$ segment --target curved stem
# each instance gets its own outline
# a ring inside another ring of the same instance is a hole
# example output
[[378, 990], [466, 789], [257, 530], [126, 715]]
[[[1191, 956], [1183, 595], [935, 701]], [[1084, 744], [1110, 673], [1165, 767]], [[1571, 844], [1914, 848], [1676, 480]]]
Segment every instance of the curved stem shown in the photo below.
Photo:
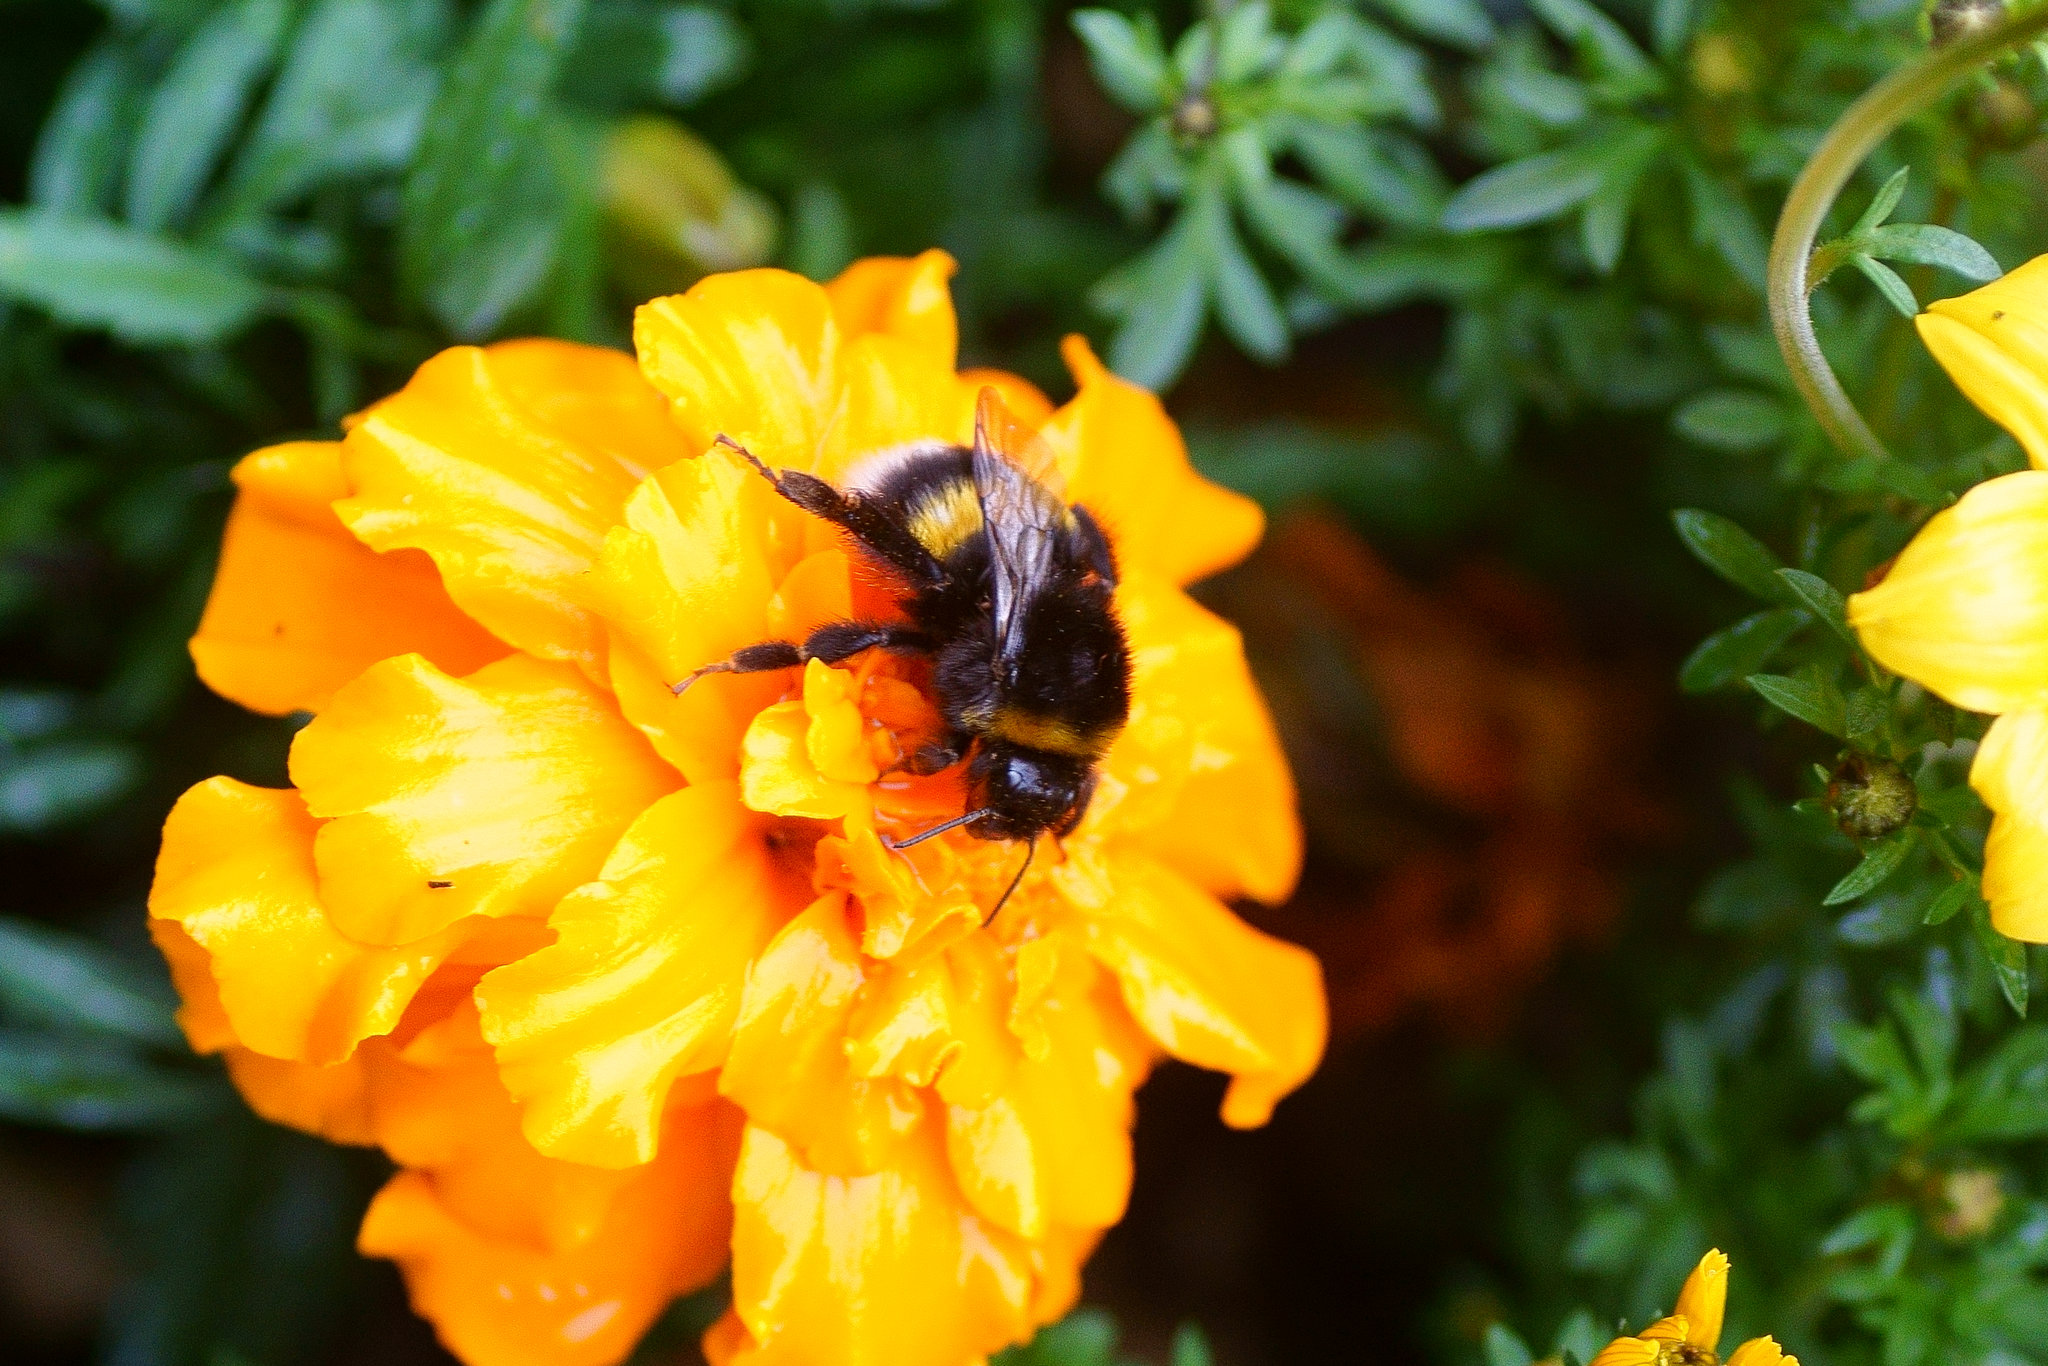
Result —
[[1792, 186], [1776, 228], [1768, 262], [1767, 293], [1773, 331], [1800, 392], [1835, 445], [1848, 455], [1889, 458], [1889, 453], [1849, 399], [1820, 349], [1809, 311], [1808, 267], [1823, 219], [1856, 169], [1901, 123], [1945, 93], [1958, 80], [2011, 47], [2048, 31], [2048, 6], [2009, 18], [1988, 30], [1932, 51], [1924, 58], [1891, 74], [1859, 98], [1829, 131]]

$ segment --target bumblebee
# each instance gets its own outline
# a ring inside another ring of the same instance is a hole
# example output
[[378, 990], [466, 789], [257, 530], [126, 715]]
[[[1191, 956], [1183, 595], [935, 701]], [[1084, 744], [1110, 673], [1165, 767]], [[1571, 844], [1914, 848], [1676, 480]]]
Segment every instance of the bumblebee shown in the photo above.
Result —
[[717, 439], [750, 463], [783, 498], [843, 529], [877, 568], [901, 584], [903, 622], [843, 621], [823, 625], [802, 642], [770, 641], [746, 647], [673, 685], [677, 695], [708, 673], [748, 673], [798, 667], [811, 659], [834, 664], [870, 649], [926, 656], [933, 663], [932, 687], [946, 733], [908, 759], [910, 771], [931, 774], [966, 759], [970, 801], [964, 814], [890, 846], [902, 849], [957, 827], [990, 841], [1028, 840], [1026, 868], [1039, 836], [1068, 834], [1085, 814], [1095, 783], [1095, 766], [1129, 718], [1130, 652], [1111, 600], [1118, 576], [1111, 542], [1089, 511], [1062, 498], [1055, 463], [1043, 442], [1017, 425], [992, 387], [979, 394], [972, 447], [927, 442], [878, 456], [844, 489], [805, 473], [769, 468], [737, 441]]

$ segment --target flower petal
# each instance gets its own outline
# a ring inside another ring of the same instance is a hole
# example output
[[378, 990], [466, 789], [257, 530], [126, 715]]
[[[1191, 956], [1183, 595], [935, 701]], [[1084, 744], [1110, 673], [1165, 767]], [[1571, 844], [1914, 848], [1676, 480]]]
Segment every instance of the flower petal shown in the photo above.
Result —
[[1116, 604], [1132, 650], [1133, 677], [1131, 718], [1101, 766], [1102, 786], [1089, 818], [1106, 831], [1135, 832], [1141, 846], [1219, 898], [1249, 896], [1272, 904], [1285, 899], [1298, 877], [1303, 851], [1293, 782], [1270, 715], [1250, 674], [1237, 629], [1155, 575], [1137, 572], [1121, 583]]
[[675, 1078], [723, 1064], [749, 964], [806, 895], [800, 873], [779, 869], [765, 840], [762, 820], [742, 807], [734, 783], [688, 787], [655, 803], [628, 829], [595, 881], [565, 898], [548, 920], [557, 942], [485, 976], [475, 994], [507, 1088], [525, 1107], [524, 1130], [533, 1145], [552, 1156], [611, 1168], [646, 1162], [655, 1155], [662, 1109]]
[[791, 1147], [767, 1129], [748, 1127], [734, 1181], [733, 1295], [745, 1335], [726, 1333], [720, 1344], [733, 1366], [962, 1366], [1029, 1335], [1040, 1275], [1033, 1247], [979, 1219], [963, 1204], [950, 1176], [934, 1125], [927, 1124], [899, 1143], [889, 1163], [869, 1176], [827, 1176], [804, 1167]]
[[372, 408], [346, 437], [344, 463], [354, 494], [335, 506], [348, 528], [376, 550], [415, 547], [432, 556], [455, 603], [500, 638], [544, 659], [571, 660], [600, 678], [604, 636], [585, 600], [587, 573], [639, 478], [693, 450], [669, 424], [661, 397], [646, 385], [630, 358], [605, 349], [537, 340], [449, 349], [425, 363], [403, 390]]
[[1997, 280], [1966, 295], [1933, 303], [1915, 321], [1925, 344], [1967, 397], [2020, 441], [2037, 468], [2048, 462], [2048, 258], [2036, 258]]
[[1264, 516], [1256, 504], [1203, 478], [1190, 466], [1182, 436], [1154, 395], [1108, 372], [1080, 336], [1065, 340], [1061, 350], [1081, 391], [1044, 426], [1042, 434], [1058, 455], [1067, 478], [1067, 496], [1096, 514], [1114, 542], [1121, 566], [1153, 572], [1183, 585], [1241, 560], [1259, 540]]
[[1687, 1327], [1684, 1339], [1689, 1345], [1711, 1352], [1718, 1346], [1724, 1319], [1730, 1266], [1729, 1259], [1716, 1248], [1703, 1256], [1682, 1287], [1674, 1315], [1685, 1320]]
[[1653, 1342], [1631, 1337], [1616, 1338], [1600, 1351], [1587, 1366], [1652, 1366], [1659, 1358], [1658, 1346]]
[[956, 360], [958, 330], [948, 282], [958, 268], [951, 255], [933, 248], [911, 258], [875, 257], [857, 261], [824, 287], [841, 334], [849, 340], [871, 333], [882, 333], [909, 341], [935, 358], [949, 372]]
[[169, 814], [150, 898], [150, 915], [177, 924], [206, 954], [223, 1010], [241, 1044], [272, 1057], [326, 1064], [346, 1059], [362, 1039], [390, 1032], [435, 968], [456, 950], [471, 927], [459, 923], [419, 941], [394, 947], [371, 947], [341, 934], [323, 910], [315, 884], [313, 845], [316, 826], [298, 793], [250, 787], [226, 778], [213, 778], [188, 790]]
[[348, 492], [337, 442], [293, 442], [258, 450], [238, 463], [232, 475], [240, 490], [226, 528], [214, 584], [190, 649], [199, 675], [214, 691], [256, 711], [274, 715], [323, 709], [336, 689], [377, 660], [417, 651], [450, 671], [467, 672], [507, 653], [507, 647], [459, 611], [450, 600], [430, 559], [411, 549], [380, 555], [351, 536], [330, 505]]
[[[1123, 1217], [1133, 1172], [1129, 1134], [1133, 1113], [1132, 1094], [1148, 1070], [1153, 1053], [1113, 990], [1083, 953], [1053, 949], [1058, 939], [1038, 939], [1020, 949], [1020, 974], [1025, 952], [1052, 953], [1061, 960], [1052, 970], [1060, 980], [1037, 994], [1028, 1014], [1038, 1047], [1027, 1052], [1012, 1034], [1006, 994], [963, 982], [955, 995], [955, 1012], [979, 1011], [991, 1017], [979, 1034], [999, 1041], [1009, 1055], [1005, 1075], [991, 1096], [956, 1097], [949, 1082], [958, 1066], [939, 1077], [938, 1092], [948, 1100], [947, 1151], [957, 1181], [978, 1214], [1026, 1238], [1042, 1238], [1053, 1225], [1104, 1229]], [[958, 962], [989, 943], [988, 936], [975, 936], [948, 955]]]
[[1889, 669], [1918, 681], [1959, 707], [1984, 712], [2012, 711], [2048, 700], [2048, 471], [2025, 471], [1985, 481], [1928, 521], [1903, 551], [1880, 584], [1849, 599], [1849, 619], [1874, 657]]
[[1798, 1366], [1798, 1359], [1785, 1353], [1773, 1338], [1767, 1336], [1745, 1342], [1727, 1359], [1725, 1366]]
[[449, 678], [415, 655], [376, 664], [336, 695], [329, 709], [298, 733], [291, 750], [291, 773], [313, 814], [329, 818], [315, 840], [322, 896], [338, 928], [365, 942], [404, 943], [432, 933], [464, 916], [544, 916], [565, 893], [592, 877], [627, 824], [678, 781], [601, 692], [572, 667], [516, 656], [488, 666], [465, 679]]
[[2011, 712], [1995, 720], [1981, 743], [1971, 771], [1971, 782], [1995, 815], [1986, 845], [1982, 888], [1995, 928], [2009, 937], [2032, 943], [2048, 943], [2048, 710]]
[[706, 277], [684, 294], [654, 300], [637, 310], [634, 329], [635, 346], [645, 377], [672, 402], [672, 417], [691, 452], [706, 451], [720, 433], [737, 440], [772, 467], [813, 471], [834, 415], [840, 335], [826, 290], [805, 278], [779, 269], [756, 269]]
[[[610, 1366], [624, 1358], [672, 1299], [709, 1281], [725, 1259], [730, 1216], [727, 1188], [736, 1148], [737, 1114], [717, 1103], [671, 1115], [658, 1160], [631, 1173], [621, 1184], [593, 1235], [572, 1249], [549, 1251], [481, 1229], [460, 1215], [440, 1179], [420, 1171], [402, 1171], [377, 1195], [364, 1219], [358, 1245], [363, 1254], [396, 1259], [405, 1275], [414, 1309], [434, 1323], [443, 1342], [469, 1366]], [[506, 1186], [503, 1197], [518, 1200], [520, 1191]]]
[[1089, 949], [1118, 978], [1131, 1015], [1165, 1051], [1184, 1061], [1234, 1074], [1221, 1111], [1226, 1124], [1242, 1128], [1263, 1125], [1277, 1101], [1307, 1078], [1320, 1060], [1327, 1035], [1327, 1010], [1319, 964], [1308, 952], [1253, 930], [1197, 885], [1144, 854], [1125, 853], [1101, 867], [1076, 856], [1050, 875], [1070, 904], [1080, 911]]
[[890, 1077], [857, 1075], [848, 1057], [847, 1024], [859, 1005], [867, 973], [847, 922], [846, 898], [834, 893], [820, 898], [782, 928], [748, 971], [745, 992], [719, 1083], [720, 1092], [744, 1108], [752, 1124], [773, 1131], [796, 1146], [806, 1167], [838, 1175], [870, 1174], [883, 1165], [897, 1140], [917, 1124], [922, 1116], [912, 1089]]

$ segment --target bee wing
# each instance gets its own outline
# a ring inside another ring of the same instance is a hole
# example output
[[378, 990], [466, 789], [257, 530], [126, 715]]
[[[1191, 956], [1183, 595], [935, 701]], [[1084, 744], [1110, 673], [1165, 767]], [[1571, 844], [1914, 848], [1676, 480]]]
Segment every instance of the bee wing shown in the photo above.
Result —
[[1056, 537], [1068, 513], [1057, 491], [1057, 464], [1048, 446], [1034, 434], [1020, 426], [992, 387], [982, 388], [977, 405], [972, 472], [990, 546], [993, 620], [998, 662], [1013, 661], [1023, 646], [1022, 624], [1028, 604], [1049, 579]]

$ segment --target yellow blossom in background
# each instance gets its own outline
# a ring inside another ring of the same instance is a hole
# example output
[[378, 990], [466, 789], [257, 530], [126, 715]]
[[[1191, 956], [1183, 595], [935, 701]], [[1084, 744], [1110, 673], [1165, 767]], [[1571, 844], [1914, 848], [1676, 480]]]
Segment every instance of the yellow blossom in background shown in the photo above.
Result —
[[[1724, 1320], [1730, 1262], [1720, 1251], [1710, 1249], [1684, 1283], [1674, 1314], [1655, 1322], [1638, 1335], [1618, 1337], [1599, 1352], [1588, 1366], [1719, 1366], [1718, 1347]], [[1744, 1342], [1727, 1359], [1726, 1366], [1798, 1366], [1797, 1358], [1785, 1354], [1776, 1342], [1768, 1336]]]
[[[1197, 477], [1158, 401], [1107, 372], [1077, 338], [1065, 351], [1080, 392], [1060, 409], [1014, 376], [957, 371], [947, 257], [860, 262], [830, 287], [765, 269], [713, 277], [639, 311], [635, 357], [546, 340], [448, 350], [350, 424], [344, 440], [275, 446], [244, 459], [217, 580], [191, 651], [208, 685], [253, 709], [314, 714], [293, 742], [287, 791], [214, 778], [187, 792], [168, 820], [150, 908], [195, 1048], [220, 1054], [258, 1112], [342, 1142], [380, 1145], [401, 1168], [368, 1211], [359, 1245], [401, 1265], [416, 1306], [471, 1366], [601, 1366], [619, 1360], [669, 1300], [731, 1266], [734, 1308], [705, 1339], [714, 1362], [786, 1366], [969, 1366], [1067, 1310], [1083, 1260], [1129, 1197], [1132, 1094], [1162, 1054], [1231, 1073], [1224, 1121], [1254, 1126], [1317, 1065], [1326, 1032], [1321, 976], [1309, 954], [1249, 929], [1224, 902], [1285, 897], [1301, 858], [1291, 782], [1234, 630], [1187, 597], [1182, 585], [1244, 556], [1262, 529], [1255, 506]], [[785, 502], [714, 436], [728, 433], [770, 464], [838, 480], [866, 454], [913, 441], [969, 439], [977, 391], [991, 383], [1057, 454], [1069, 493], [1110, 530], [1123, 571], [1116, 607], [1132, 643], [1132, 710], [1080, 827], [1035, 862], [999, 918], [982, 922], [1019, 865], [1018, 848], [956, 832], [899, 853], [885, 845], [964, 809], [959, 771], [914, 778], [900, 766], [937, 727], [920, 662], [877, 654], [773, 674], [711, 678], [677, 698], [668, 685], [741, 646], [894, 611], [892, 592], [829, 527]]]
[[1877, 586], [1849, 599], [1849, 618], [1876, 661], [1960, 707], [1997, 716], [1978, 750], [1970, 781], [1995, 815], [1986, 848], [1983, 888], [1996, 928], [2014, 939], [2048, 943], [2048, 467], [2048, 257], [2042, 257], [1967, 295], [1933, 304], [1917, 321], [1922, 338], [1964, 393], [2019, 440], [2035, 468], [1985, 481], [1927, 522]]

